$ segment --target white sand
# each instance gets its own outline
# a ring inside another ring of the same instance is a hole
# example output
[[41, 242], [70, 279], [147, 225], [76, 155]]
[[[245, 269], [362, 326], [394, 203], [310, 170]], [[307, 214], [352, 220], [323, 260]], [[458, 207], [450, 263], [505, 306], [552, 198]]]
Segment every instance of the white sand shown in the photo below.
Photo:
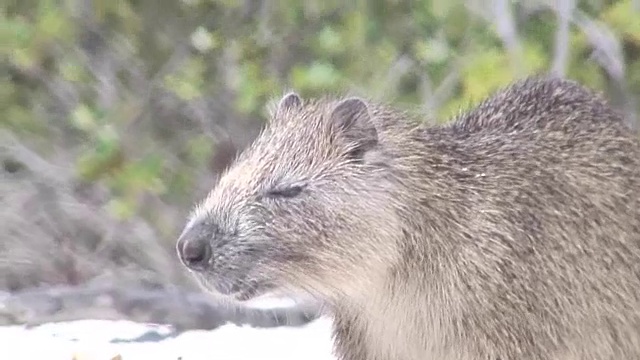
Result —
[[[212, 331], [190, 331], [182, 333], [176, 337], [145, 342], [133, 340], [153, 329], [162, 335], [170, 333], [170, 328], [162, 325], [144, 324], [127, 321], [86, 320], [60, 323], [51, 323], [28, 329], [22, 326], [12, 326], [0, 327], [0, 348], [3, 359], [20, 360], [72, 360], [75, 354], [77, 360], [110, 360], [119, 353], [123, 360], [152, 359], [191, 360], [201, 359], [214, 360], [270, 360], [297, 360], [301, 359], [316, 360], [334, 360], [330, 335], [330, 318], [320, 318], [305, 326], [296, 328], [288, 327], [261, 329], [244, 326], [226, 325]], [[132, 342], [113, 342], [114, 339]]]

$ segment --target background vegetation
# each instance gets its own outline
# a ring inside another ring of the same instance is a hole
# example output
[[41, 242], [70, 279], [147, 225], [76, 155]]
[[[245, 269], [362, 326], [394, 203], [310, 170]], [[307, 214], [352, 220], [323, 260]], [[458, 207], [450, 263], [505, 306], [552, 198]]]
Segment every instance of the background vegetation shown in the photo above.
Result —
[[578, 80], [605, 93], [635, 126], [640, 90], [640, 0], [434, 0], [412, 1], [394, 0], [346, 1], [324, 0], [175, 0], [3, 0], [0, 11], [0, 290], [16, 292], [35, 287], [59, 285], [83, 286], [97, 282], [114, 285], [146, 283], [158, 287], [177, 287], [198, 291], [175, 258], [174, 242], [194, 201], [203, 197], [234, 153], [244, 147], [255, 136], [265, 118], [265, 104], [291, 88], [309, 97], [326, 92], [346, 92], [363, 95], [423, 112], [427, 121], [442, 121], [514, 79], [528, 74], [550, 72]]

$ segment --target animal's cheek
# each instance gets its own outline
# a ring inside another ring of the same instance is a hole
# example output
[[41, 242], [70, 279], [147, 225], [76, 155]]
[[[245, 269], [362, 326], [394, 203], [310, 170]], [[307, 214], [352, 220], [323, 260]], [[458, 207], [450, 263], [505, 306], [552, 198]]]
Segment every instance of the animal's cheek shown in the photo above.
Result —
[[213, 273], [222, 273], [226, 274], [235, 267], [239, 260], [237, 255], [231, 252], [229, 248], [223, 248], [217, 248], [214, 252], [210, 264], [210, 271]]
[[232, 280], [236, 280], [244, 277], [251, 271], [262, 263], [266, 255], [263, 246], [254, 246], [246, 242], [242, 243], [235, 243], [231, 242], [227, 246], [219, 248], [214, 255], [211, 268], [212, 273], [226, 278]]

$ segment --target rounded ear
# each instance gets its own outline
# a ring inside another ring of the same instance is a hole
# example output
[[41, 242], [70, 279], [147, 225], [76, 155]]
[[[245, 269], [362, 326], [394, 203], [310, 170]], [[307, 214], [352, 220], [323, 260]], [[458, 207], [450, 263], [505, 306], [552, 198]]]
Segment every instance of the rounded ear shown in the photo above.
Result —
[[280, 117], [284, 114], [293, 110], [298, 109], [302, 106], [303, 102], [301, 97], [297, 93], [293, 92], [290, 92], [283, 96], [283, 97], [278, 104], [275, 114], [276, 117]]
[[356, 97], [350, 97], [339, 102], [333, 110], [330, 116], [330, 120], [338, 136], [346, 140], [352, 148], [352, 154], [360, 156], [365, 152], [376, 146], [378, 142], [378, 133], [373, 123], [369, 109], [366, 103], [363, 99]]

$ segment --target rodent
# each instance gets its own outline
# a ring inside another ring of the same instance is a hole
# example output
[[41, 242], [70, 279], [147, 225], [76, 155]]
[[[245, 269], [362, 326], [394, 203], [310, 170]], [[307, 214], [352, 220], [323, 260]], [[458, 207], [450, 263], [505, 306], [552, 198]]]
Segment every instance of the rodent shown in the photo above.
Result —
[[262, 294], [309, 294], [325, 303], [333, 318], [335, 353], [340, 360], [400, 360], [434, 359], [457, 360], [623, 360], [640, 359], [640, 147], [637, 136], [601, 95], [571, 80], [541, 76], [517, 80], [444, 125], [424, 125], [416, 116], [358, 97], [303, 99], [293, 91], [282, 98], [259, 137], [235, 159], [205, 200], [196, 207], [176, 244], [180, 259], [209, 291], [238, 305]]

